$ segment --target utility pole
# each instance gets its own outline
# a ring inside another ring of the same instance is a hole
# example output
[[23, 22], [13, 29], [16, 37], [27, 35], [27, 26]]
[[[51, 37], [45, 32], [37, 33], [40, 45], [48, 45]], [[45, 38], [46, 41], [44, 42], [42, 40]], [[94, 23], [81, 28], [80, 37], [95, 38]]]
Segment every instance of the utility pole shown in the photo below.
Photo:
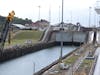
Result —
[[70, 17], [71, 19], [70, 20], [72, 24], [72, 10], [70, 13]]
[[64, 0], [62, 0], [62, 22], [61, 23], [63, 29], [63, 6]]
[[100, 20], [99, 22], [100, 18], [99, 20], [100, 14], [100, 1], [98, 1], [100, 0], [96, 1], [96, 5], [95, 10], [97, 14], [98, 18], [97, 19], [97, 24], [99, 27], [100, 23], [99, 25]]
[[61, 29], [61, 35], [60, 33], [61, 37], [61, 44], [60, 57], [60, 62], [62, 62], [62, 56], [63, 44], [63, 39], [62, 41], [63, 35], [63, 23], [64, 25], [63, 18], [63, 2], [65, 1], [62, 0], [62, 16]]
[[32, 75], [35, 75], [35, 62], [33, 62], [33, 72], [34, 74]]
[[59, 24], [60, 22], [60, 5], [59, 7]]
[[89, 28], [91, 24], [91, 8], [93, 7], [89, 7]]
[[49, 6], [49, 26], [51, 22], [51, 6]]
[[39, 8], [38, 20], [40, 20], [40, 10], [41, 6], [39, 4], [38, 8]]

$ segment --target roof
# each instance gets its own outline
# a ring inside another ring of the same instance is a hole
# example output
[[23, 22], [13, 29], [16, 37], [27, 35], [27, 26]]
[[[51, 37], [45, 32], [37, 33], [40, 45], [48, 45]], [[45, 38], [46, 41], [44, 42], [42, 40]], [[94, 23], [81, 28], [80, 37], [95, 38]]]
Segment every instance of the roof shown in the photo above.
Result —
[[21, 29], [23, 29], [27, 27], [21, 24], [12, 24], [12, 25], [17, 27]]

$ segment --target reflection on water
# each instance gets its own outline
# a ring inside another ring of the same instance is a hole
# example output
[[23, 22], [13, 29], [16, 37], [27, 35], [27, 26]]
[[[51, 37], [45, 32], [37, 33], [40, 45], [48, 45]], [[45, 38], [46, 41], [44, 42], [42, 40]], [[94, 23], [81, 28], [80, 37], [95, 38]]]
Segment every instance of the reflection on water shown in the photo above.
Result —
[[[59, 58], [60, 54], [60, 46], [56, 46], [58, 47], [54, 47], [42, 50], [28, 55], [24, 56], [21, 57], [7, 62], [0, 64], [0, 75], [32, 75], [34, 71], [34, 67], [33, 69], [34, 65], [35, 62], [35, 72], [38, 71], [44, 67], [48, 65], [54, 61]], [[72, 47], [66, 46], [68, 47], [63, 47], [63, 55], [67, 54], [76, 48], [77, 47]]]

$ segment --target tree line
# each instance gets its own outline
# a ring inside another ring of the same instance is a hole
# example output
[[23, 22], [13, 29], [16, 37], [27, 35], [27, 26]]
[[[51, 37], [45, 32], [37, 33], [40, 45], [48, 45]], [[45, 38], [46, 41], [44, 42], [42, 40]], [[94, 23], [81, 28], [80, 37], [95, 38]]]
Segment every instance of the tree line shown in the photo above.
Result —
[[[14, 17], [13, 23], [16, 24], [24, 24], [22, 25], [28, 24], [32, 24], [32, 20], [27, 18], [23, 19], [22, 18]], [[1, 25], [5, 24], [6, 20], [6, 17], [2, 16], [0, 16], [0, 25]]]

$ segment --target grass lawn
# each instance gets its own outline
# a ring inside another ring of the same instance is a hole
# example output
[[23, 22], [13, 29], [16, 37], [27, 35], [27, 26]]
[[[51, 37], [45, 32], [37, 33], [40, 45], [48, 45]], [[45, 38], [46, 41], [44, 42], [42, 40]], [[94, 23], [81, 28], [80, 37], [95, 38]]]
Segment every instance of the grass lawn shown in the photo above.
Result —
[[[21, 30], [21, 32], [20, 30], [18, 34], [17, 32], [11, 41], [11, 45], [10, 46], [13, 45], [20, 44], [24, 44], [26, 40], [32, 40], [33, 43], [39, 42], [38, 41], [40, 38], [42, 34], [42, 31], [38, 31], [30, 30]], [[5, 46], [9, 46], [8, 44], [8, 41], [7, 43], [6, 41]]]
[[21, 31], [21, 32], [14, 36], [13, 40], [18, 39], [16, 40], [28, 39], [39, 40], [42, 33], [41, 31], [28, 30], [25, 30]]
[[86, 67], [90, 68], [94, 60], [91, 60], [85, 59], [82, 64], [81, 67], [83, 67], [88, 66]]
[[72, 64], [77, 60], [79, 56], [74, 55], [64, 61], [66, 65], [67, 64]]
[[94, 60], [91, 60], [85, 59], [76, 72], [76, 75], [82, 75], [80, 74], [84, 75], [82, 74], [83, 72], [84, 74], [85, 75], [89, 75], [90, 70], [92, 66]]

